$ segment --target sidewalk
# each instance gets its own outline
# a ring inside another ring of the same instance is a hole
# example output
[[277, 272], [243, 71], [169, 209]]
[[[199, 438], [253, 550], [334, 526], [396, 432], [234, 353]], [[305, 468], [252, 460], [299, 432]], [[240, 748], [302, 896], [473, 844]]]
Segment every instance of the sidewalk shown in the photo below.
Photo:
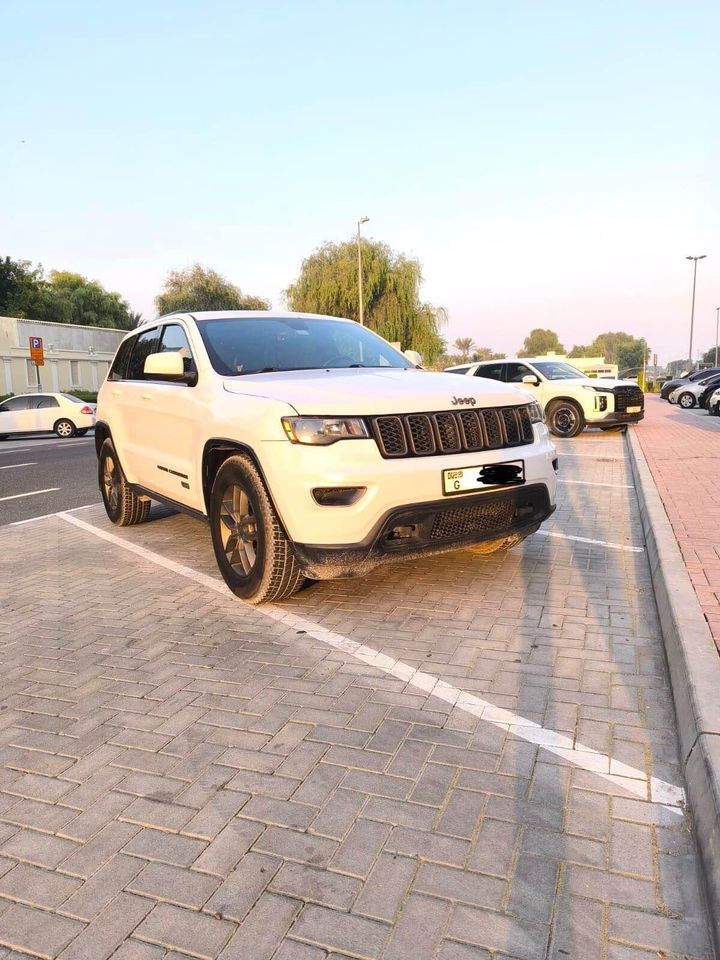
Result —
[[717, 419], [679, 409], [653, 396], [646, 396], [646, 420], [636, 429], [636, 433], [681, 550], [686, 566], [714, 640], [720, 652], [720, 423]]

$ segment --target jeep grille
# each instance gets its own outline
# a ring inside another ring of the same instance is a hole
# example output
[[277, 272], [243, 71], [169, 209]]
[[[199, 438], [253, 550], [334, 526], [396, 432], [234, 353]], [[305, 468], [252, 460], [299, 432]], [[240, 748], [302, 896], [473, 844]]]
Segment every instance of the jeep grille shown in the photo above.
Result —
[[528, 409], [525, 405], [474, 410], [433, 412], [424, 414], [390, 415], [371, 418], [370, 423], [373, 435], [384, 458], [412, 457], [490, 450], [529, 444], [533, 443], [534, 437]]

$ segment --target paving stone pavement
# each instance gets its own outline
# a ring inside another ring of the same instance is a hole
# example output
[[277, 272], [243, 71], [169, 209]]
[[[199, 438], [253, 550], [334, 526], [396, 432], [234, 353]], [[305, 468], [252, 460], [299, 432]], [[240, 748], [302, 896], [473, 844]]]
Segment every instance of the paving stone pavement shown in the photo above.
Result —
[[656, 397], [648, 397], [645, 429], [637, 432], [644, 454], [671, 524], [699, 602], [719, 652], [720, 648], [720, 544], [717, 539], [720, 526], [720, 490], [717, 479], [720, 474], [720, 420], [699, 410], [685, 411]]
[[[649, 799], [649, 777], [680, 786], [673, 708], [645, 553], [538, 535], [504, 556], [482, 557], [470, 550], [384, 568], [363, 580], [316, 584], [280, 607], [433, 676], [498, 708], [481, 716], [394, 676], [285, 622], [122, 547], [130, 543], [217, 579], [206, 527], [156, 508], [150, 523], [123, 531], [111, 527], [98, 507], [74, 514], [121, 541], [113, 544], [55, 517], [0, 530], [0, 665], [0, 957], [40, 956], [70, 960], [178, 960], [189, 957], [234, 960], [643, 960], [712, 957], [689, 812]], [[560, 504], [548, 530], [642, 548], [635, 497], [620, 435], [589, 434], [562, 444]], [[522, 724], [531, 721], [578, 744], [577, 755], [530, 742]]]

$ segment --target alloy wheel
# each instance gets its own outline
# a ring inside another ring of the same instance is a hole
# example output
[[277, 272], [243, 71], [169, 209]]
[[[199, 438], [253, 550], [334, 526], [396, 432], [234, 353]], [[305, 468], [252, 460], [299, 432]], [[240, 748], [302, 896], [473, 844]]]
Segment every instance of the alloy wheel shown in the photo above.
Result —
[[228, 563], [235, 572], [243, 576], [250, 575], [256, 563], [258, 538], [257, 520], [246, 492], [242, 487], [236, 484], [231, 484], [225, 490], [223, 494], [219, 520], [220, 526], [219, 530], [224, 552]]

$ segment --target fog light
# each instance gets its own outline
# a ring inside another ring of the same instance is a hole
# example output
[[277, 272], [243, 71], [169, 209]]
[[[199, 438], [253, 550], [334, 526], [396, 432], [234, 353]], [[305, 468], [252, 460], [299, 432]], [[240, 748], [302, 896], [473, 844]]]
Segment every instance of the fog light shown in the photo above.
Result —
[[392, 529], [389, 533], [387, 537], [388, 540], [395, 540], [411, 538], [415, 537], [417, 533], [417, 525], [409, 525], [407, 526], [399, 526]]
[[358, 501], [362, 496], [367, 488], [363, 487], [327, 487], [325, 488], [314, 488], [312, 492], [313, 497], [319, 505], [340, 506], [350, 505]]

